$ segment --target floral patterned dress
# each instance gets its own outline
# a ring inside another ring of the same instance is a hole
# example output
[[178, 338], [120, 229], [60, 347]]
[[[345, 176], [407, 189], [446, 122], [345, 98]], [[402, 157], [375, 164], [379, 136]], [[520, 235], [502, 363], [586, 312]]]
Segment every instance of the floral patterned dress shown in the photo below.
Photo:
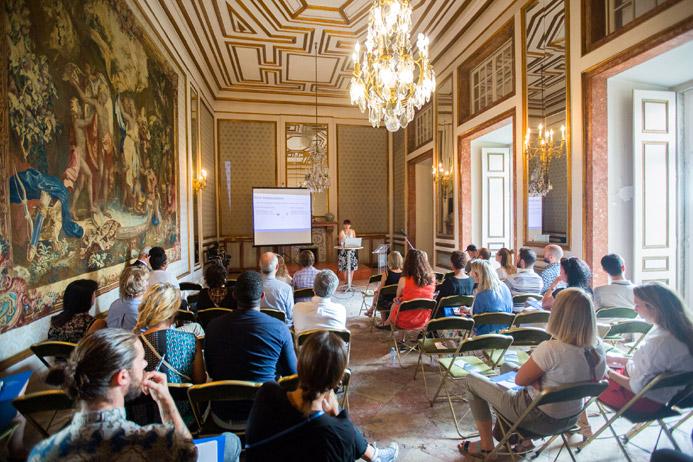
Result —
[[94, 317], [87, 313], [79, 313], [75, 315], [68, 321], [60, 326], [55, 325], [55, 317], [51, 318], [48, 334], [48, 340], [62, 341], [66, 342], [77, 343], [83, 338], [86, 332], [94, 320]]
[[[349, 270], [354, 271], [358, 269], [358, 251], [354, 250], [350, 251], [344, 250], [338, 250], [338, 267], [340, 272], [345, 272]], [[343, 244], [345, 238], [347, 237], [351, 238], [355, 237], [355, 232], [352, 228], [347, 232], [341, 231], [339, 236], [340, 244]]]

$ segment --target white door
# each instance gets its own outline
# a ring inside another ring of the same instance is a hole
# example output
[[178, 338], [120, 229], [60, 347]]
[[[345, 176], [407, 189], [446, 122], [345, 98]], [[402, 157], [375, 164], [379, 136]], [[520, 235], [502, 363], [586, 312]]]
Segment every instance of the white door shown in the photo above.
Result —
[[675, 289], [677, 283], [676, 272], [676, 122], [676, 96], [675, 92], [634, 90], [633, 98], [634, 136], [634, 257], [632, 272], [635, 284], [650, 281], [660, 281]]
[[511, 220], [510, 197], [511, 193], [510, 186], [510, 148], [495, 148], [483, 147], [482, 152], [482, 246], [494, 252], [502, 247], [511, 248]]

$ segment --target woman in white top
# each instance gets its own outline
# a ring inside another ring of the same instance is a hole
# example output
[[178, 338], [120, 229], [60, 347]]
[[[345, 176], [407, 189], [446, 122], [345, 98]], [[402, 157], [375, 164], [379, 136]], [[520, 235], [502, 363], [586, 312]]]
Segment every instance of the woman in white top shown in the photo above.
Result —
[[[469, 458], [484, 458], [493, 448], [491, 405], [509, 421], [515, 421], [523, 414], [533, 399], [544, 389], [572, 383], [601, 380], [606, 370], [605, 353], [597, 337], [596, 322], [591, 297], [581, 289], [572, 288], [563, 290], [557, 297], [546, 330], [553, 335], [553, 339], [541, 343], [534, 351], [529, 359], [517, 372], [515, 383], [525, 388], [519, 391], [509, 390], [481, 375], [469, 375], [463, 382], [467, 397], [481, 440], [473, 443], [466, 441], [460, 444], [459, 450]], [[535, 409], [523, 422], [522, 428], [540, 434], [544, 434], [565, 428], [569, 429], [575, 424], [582, 407], [582, 401], [575, 401], [543, 405]]]
[[500, 266], [496, 269], [498, 276], [501, 281], [505, 281], [510, 275], [515, 274], [516, 270], [516, 266], [513, 262], [513, 255], [512, 251], [506, 248], [502, 248], [497, 251], [495, 258], [496, 263]]
[[[351, 250], [351, 251], [340, 249], [338, 252], [338, 270], [343, 273], [344, 278], [346, 281], [346, 275], [349, 270], [354, 271], [358, 270], [358, 255], [356, 250]], [[355, 230], [351, 226], [351, 222], [348, 218], [343, 221], [343, 228], [339, 234], [339, 242], [340, 246], [344, 247], [346, 238], [355, 238], [356, 236]]]
[[[651, 282], [634, 288], [635, 309], [642, 318], [654, 325], [630, 360], [615, 358], [609, 362], [617, 367], [608, 371], [609, 387], [598, 399], [615, 409], [619, 409], [655, 377], [662, 372], [677, 373], [693, 371], [693, 324], [690, 311], [676, 293], [661, 283]], [[646, 393], [646, 397], [635, 403], [632, 409], [637, 412], [656, 412], [680, 390], [676, 388], [666, 388]]]

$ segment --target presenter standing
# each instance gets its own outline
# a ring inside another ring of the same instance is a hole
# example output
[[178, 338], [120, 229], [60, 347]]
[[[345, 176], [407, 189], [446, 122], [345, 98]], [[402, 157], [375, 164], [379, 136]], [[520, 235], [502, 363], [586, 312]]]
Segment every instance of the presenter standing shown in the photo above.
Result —
[[339, 234], [339, 242], [342, 249], [338, 250], [338, 265], [339, 271], [343, 274], [345, 281], [347, 278], [347, 271], [356, 271], [358, 268], [358, 260], [357, 251], [353, 250], [347, 250], [343, 249], [346, 238], [352, 238], [356, 237], [355, 230], [351, 228], [351, 222], [348, 218], [343, 221], [343, 228]]

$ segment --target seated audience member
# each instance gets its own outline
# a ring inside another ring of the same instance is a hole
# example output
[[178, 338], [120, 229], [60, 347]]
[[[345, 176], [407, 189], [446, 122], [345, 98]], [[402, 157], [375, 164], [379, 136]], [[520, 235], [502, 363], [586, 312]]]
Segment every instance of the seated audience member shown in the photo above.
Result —
[[[476, 293], [471, 311], [473, 315], [490, 312], [504, 312], [511, 313], [513, 304], [511, 295], [507, 286], [499, 280], [496, 273], [487, 261], [476, 259], [471, 262], [471, 276], [477, 285]], [[474, 328], [475, 335], [480, 335], [498, 332], [508, 326], [498, 325], [482, 325]]]
[[634, 305], [634, 297], [633, 292], [634, 286], [631, 281], [625, 279], [625, 265], [622, 258], [616, 254], [608, 254], [601, 258], [601, 265], [604, 271], [608, 273], [611, 283], [594, 289], [594, 304], [597, 309], [605, 307], [627, 307], [632, 308]]
[[207, 287], [202, 289], [199, 293], [197, 303], [197, 310], [216, 307], [220, 307], [234, 309], [236, 305], [232, 289], [226, 286], [226, 280], [228, 275], [225, 266], [218, 260], [212, 260], [206, 266], [204, 272], [205, 283]]
[[150, 269], [149, 264], [149, 253], [150, 249], [149, 248], [145, 248], [141, 250], [140, 251], [137, 258], [131, 265], [132, 266], [137, 266], [142, 267], [148, 269]]
[[149, 262], [152, 269], [149, 279], [149, 286], [160, 283], [169, 283], [178, 288], [179, 284], [176, 277], [173, 273], [167, 271], [168, 264], [166, 252], [162, 247], [153, 247], [149, 253]]
[[356, 428], [349, 418], [347, 410], [340, 410], [333, 390], [339, 385], [347, 364], [347, 345], [335, 334], [328, 332], [320, 332], [310, 337], [302, 347], [298, 361], [299, 384], [296, 390], [287, 392], [274, 382], [265, 383], [258, 391], [248, 422], [246, 436], [247, 441], [246, 460], [250, 462], [271, 460], [281, 462], [303, 461], [308, 459], [335, 462], [350, 462], [361, 459], [368, 461], [390, 462], [397, 459], [399, 450], [397, 443], [391, 443], [388, 447], [377, 449], [368, 443], [361, 432]]
[[[598, 399], [618, 410], [660, 373], [679, 373], [693, 371], [693, 324], [690, 311], [676, 293], [661, 283], [653, 282], [635, 287], [634, 292], [635, 309], [642, 318], [654, 325], [630, 360], [623, 358], [613, 358], [620, 366], [608, 371], [609, 387]], [[635, 403], [633, 409], [637, 412], [649, 413], [657, 411], [680, 390], [673, 388], [665, 388], [647, 393], [642, 399]]]
[[491, 260], [491, 254], [488, 248], [483, 247], [479, 249], [478, 253], [477, 258], [490, 262]]
[[[509, 277], [504, 281], [510, 290], [512, 296], [529, 293], [535, 294], [539, 294], [543, 287], [543, 280], [534, 270], [534, 265], [536, 261], [536, 253], [532, 250], [528, 248], [521, 248], [518, 255], [517, 266], [517, 272]], [[524, 309], [524, 303], [520, 303], [514, 306], [514, 311], [520, 311]]]
[[[559, 277], [553, 283], [545, 293], [541, 303], [544, 309], [550, 310], [558, 293], [565, 288], [581, 288], [592, 296], [591, 281], [591, 272], [587, 264], [577, 257], [570, 257], [561, 259]], [[565, 287], [559, 287], [561, 285]]]
[[471, 271], [471, 263], [473, 260], [478, 258], [479, 254], [477, 247], [473, 244], [469, 244], [466, 248], [465, 250], [469, 258], [467, 263], [465, 267], [465, 271], [468, 275]]
[[[197, 339], [194, 333], [174, 328], [175, 318], [180, 306], [180, 292], [173, 285], [166, 283], [150, 286], [145, 293], [139, 308], [139, 315], [134, 331], [139, 334], [144, 347], [147, 370], [154, 370], [161, 361], [160, 371], [165, 373], [168, 383], [203, 383], [207, 380], [203, 358], [201, 339]], [[136, 405], [128, 408], [128, 415], [138, 423], [150, 423], [156, 421], [156, 406]], [[186, 423], [191, 423], [193, 419], [192, 411], [187, 402], [177, 404]]]
[[277, 279], [291, 286], [293, 285], [293, 280], [289, 272], [286, 264], [285, 259], [282, 255], [277, 254], [278, 261], [276, 279]]
[[[71, 460], [110, 460], [147, 461], [158, 460], [197, 461], [197, 452], [190, 433], [183, 421], [169, 392], [164, 374], [157, 372], [144, 372], [147, 365], [143, 347], [137, 336], [121, 329], [102, 329], [84, 338], [78, 345], [65, 365], [51, 370], [48, 379], [50, 383], [60, 383], [69, 396], [78, 401], [77, 410], [69, 425], [34, 447], [28, 460], [32, 462], [45, 462]], [[142, 392], [151, 396], [157, 404], [162, 424], [153, 424], [142, 427], [126, 419], [124, 401], [138, 397]], [[225, 459], [237, 461], [240, 454], [240, 441], [235, 435], [225, 434]]]
[[382, 319], [383, 323], [385, 320], [385, 312], [390, 309], [390, 308], [396, 295], [380, 297], [379, 293], [382, 288], [389, 285], [399, 284], [398, 283], [402, 274], [402, 270], [404, 262], [401, 252], [393, 251], [389, 253], [387, 260], [387, 270], [381, 274], [381, 279], [378, 288], [374, 293], [373, 298], [373, 303], [370, 309], [367, 311], [366, 316], [372, 316], [378, 304], [383, 311], [381, 311]]
[[[442, 298], [455, 295], [472, 295], [474, 287], [474, 281], [465, 273], [464, 269], [467, 263], [467, 256], [465, 252], [459, 251], [454, 251], [451, 255], [450, 259], [454, 274], [445, 278], [438, 291], [437, 299], [438, 303]], [[436, 317], [451, 316], [455, 315], [451, 307], [441, 307]]]
[[[295, 272], [293, 276], [293, 289], [312, 288], [316, 276], [320, 271], [314, 267], [315, 259], [313, 252], [309, 250], [302, 250], [298, 256], [298, 262], [300, 269]], [[309, 301], [310, 298], [296, 299], [295, 302], [305, 301]]]
[[544, 294], [552, 285], [559, 276], [560, 270], [560, 262], [563, 256], [563, 251], [561, 247], [555, 244], [549, 244], [543, 248], [543, 260], [546, 265], [540, 275], [543, 281], [543, 287], [540, 294]]
[[[260, 304], [263, 292], [263, 280], [257, 272], [244, 272], [239, 277], [234, 288], [237, 306], [233, 312], [213, 319], [206, 328], [204, 355], [208, 373], [213, 380], [242, 380], [262, 383], [275, 380], [281, 376], [296, 374], [296, 358], [292, 338], [287, 326], [279, 320], [260, 312]], [[239, 416], [233, 414], [233, 406], [223, 402], [216, 402], [212, 404], [213, 416], [219, 426]]]
[[346, 329], [346, 308], [341, 304], [333, 302], [331, 298], [336, 291], [339, 284], [339, 279], [333, 271], [329, 270], [324, 270], [318, 272], [314, 279], [314, 283], [313, 287], [315, 295], [310, 301], [297, 303], [294, 307], [294, 329], [297, 334], [307, 330], [316, 329]]
[[98, 286], [97, 282], [89, 279], [80, 279], [69, 283], [65, 290], [63, 298], [63, 311], [59, 314], [52, 317], [50, 321], [50, 325], [48, 333], [48, 340], [52, 340], [77, 343], [82, 339], [96, 319], [88, 313], [95, 301], [96, 293]]
[[278, 260], [277, 255], [271, 252], [266, 252], [261, 256], [260, 265], [262, 273], [262, 288], [264, 296], [260, 305], [264, 308], [269, 308], [279, 310], [284, 312], [286, 316], [286, 323], [290, 326], [293, 322], [293, 306], [294, 304], [292, 287], [285, 283], [276, 279]]
[[402, 276], [399, 281], [396, 296], [387, 322], [391, 324], [396, 322], [396, 327], [411, 330], [422, 328], [426, 325], [432, 313], [427, 310], [410, 310], [404, 312], [398, 317], [399, 305], [403, 302], [419, 298], [428, 299], [433, 299], [436, 288], [436, 280], [435, 275], [429, 263], [426, 252], [418, 249], [412, 249], [406, 254]]
[[513, 254], [508, 248], [502, 248], [497, 251], [495, 259], [499, 266], [496, 270], [498, 276], [501, 281], [505, 281], [509, 276], [515, 274], [517, 269], [513, 262]]
[[125, 268], [120, 276], [119, 283], [119, 297], [111, 304], [109, 309], [106, 323], [108, 328], [122, 328], [131, 332], [137, 321], [139, 304], [147, 288], [150, 271], [144, 268], [137, 266], [131, 266]]
[[[604, 350], [597, 336], [595, 315], [590, 295], [580, 289], [567, 289], [558, 296], [547, 325], [547, 331], [553, 335], [553, 339], [541, 343], [533, 352], [530, 358], [517, 372], [515, 383], [526, 388], [517, 391], [507, 389], [483, 376], [472, 374], [468, 375], [463, 384], [480, 438], [477, 442], [464, 441], [459, 447], [462, 454], [481, 459], [493, 449], [491, 405], [510, 422], [516, 421], [525, 411], [535, 397], [544, 389], [579, 382], [600, 380], [604, 375], [606, 364]], [[541, 405], [523, 421], [522, 428], [531, 432], [543, 434], [573, 427], [582, 407], [582, 399], [563, 403]]]

